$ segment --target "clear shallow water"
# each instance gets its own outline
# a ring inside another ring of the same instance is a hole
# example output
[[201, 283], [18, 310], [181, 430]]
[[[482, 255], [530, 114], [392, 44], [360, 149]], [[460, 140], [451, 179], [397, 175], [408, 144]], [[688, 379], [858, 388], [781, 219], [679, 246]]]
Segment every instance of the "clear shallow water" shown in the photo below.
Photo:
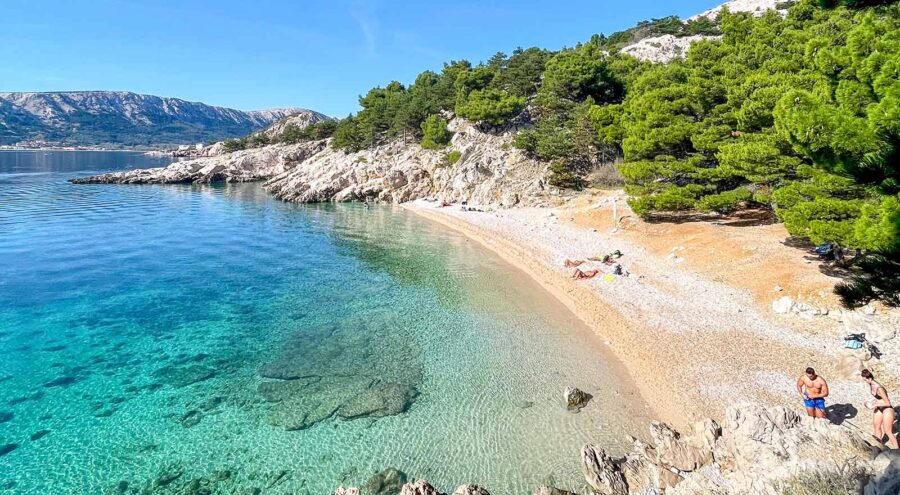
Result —
[[[393, 467], [447, 491], [464, 482], [478, 482], [495, 494], [527, 493], [544, 482], [571, 489], [583, 487], [577, 449], [591, 441], [621, 452], [624, 433], [638, 431], [646, 421], [646, 408], [598, 338], [525, 276], [466, 239], [391, 207], [364, 209], [357, 205], [300, 206], [273, 201], [258, 184], [209, 186], [70, 185], [65, 179], [96, 172], [163, 164], [160, 160], [124, 153], [0, 153], [0, 445], [16, 445], [0, 458], [0, 493], [174, 493], [191, 483], [219, 494], [257, 487], [264, 493], [330, 493], [338, 485], [363, 485], [376, 472]], [[562, 405], [562, 389], [572, 383], [596, 396], [580, 414], [568, 413]]]

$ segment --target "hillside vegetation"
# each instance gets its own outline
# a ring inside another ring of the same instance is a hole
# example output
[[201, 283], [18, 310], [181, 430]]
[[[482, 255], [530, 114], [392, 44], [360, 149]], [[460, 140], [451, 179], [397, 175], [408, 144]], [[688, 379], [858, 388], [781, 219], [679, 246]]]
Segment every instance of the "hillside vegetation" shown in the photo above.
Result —
[[[853, 281], [838, 288], [848, 304], [860, 304], [879, 297], [897, 305], [900, 271], [900, 7], [895, 1], [858, 0], [804, 0], [777, 5], [788, 10], [786, 17], [773, 10], [761, 17], [724, 10], [714, 19], [701, 17], [686, 23], [672, 17], [653, 20], [608, 37], [599, 34], [582, 44], [555, 52], [537, 48], [518, 49], [508, 56], [500, 52], [477, 66], [465, 60], [445, 63], [442, 72], [424, 71], [408, 87], [396, 81], [360, 96], [361, 111], [344, 119], [280, 137], [285, 142], [333, 136], [333, 146], [355, 152], [397, 139], [420, 141], [426, 148], [440, 148], [451, 140], [443, 119], [451, 112], [477, 123], [484, 129], [517, 127], [515, 145], [536, 158], [550, 162], [549, 184], [575, 190], [588, 185], [588, 173], [598, 165], [618, 157], [633, 211], [645, 217], [661, 212], [705, 212], [726, 214], [749, 208], [773, 211], [791, 234], [818, 243], [831, 242], [855, 273]], [[685, 57], [663, 65], [642, 61], [618, 51], [629, 42], [660, 34], [717, 36], [694, 43]]]

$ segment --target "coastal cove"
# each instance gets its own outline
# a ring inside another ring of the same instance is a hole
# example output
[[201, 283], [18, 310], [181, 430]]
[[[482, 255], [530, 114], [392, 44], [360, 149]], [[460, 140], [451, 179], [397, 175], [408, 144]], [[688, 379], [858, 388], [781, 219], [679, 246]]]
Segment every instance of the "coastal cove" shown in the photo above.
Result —
[[[392, 467], [446, 491], [473, 480], [495, 493], [526, 493], [543, 483], [580, 492], [584, 486], [577, 455], [583, 443], [596, 443], [617, 456], [631, 447], [622, 432], [641, 432], [653, 416], [634, 383], [600, 337], [532, 279], [474, 241], [402, 209], [388, 206], [290, 204], [270, 198], [259, 183], [215, 185], [73, 185], [66, 180], [91, 174], [162, 165], [166, 161], [129, 153], [0, 152], [0, 329], [0, 435], [0, 445], [15, 445], [0, 458], [2, 493], [128, 493], [146, 489], [158, 494], [191, 480], [227, 494], [257, 488], [266, 493], [330, 493], [339, 485], [365, 486], [376, 474]], [[570, 384], [595, 396], [580, 413], [567, 412], [561, 393]]]

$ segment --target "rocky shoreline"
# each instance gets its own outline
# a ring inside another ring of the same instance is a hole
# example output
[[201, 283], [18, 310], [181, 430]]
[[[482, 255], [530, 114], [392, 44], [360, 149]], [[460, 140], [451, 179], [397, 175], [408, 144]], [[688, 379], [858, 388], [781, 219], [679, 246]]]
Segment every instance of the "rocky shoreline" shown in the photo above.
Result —
[[454, 134], [451, 145], [442, 150], [427, 150], [414, 143], [396, 141], [367, 150], [349, 153], [331, 148], [329, 139], [289, 145], [274, 145], [178, 162], [165, 167], [119, 172], [74, 179], [76, 184], [157, 184], [267, 181], [265, 187], [278, 199], [300, 203], [334, 201], [376, 201], [398, 203], [434, 196], [442, 201], [506, 206], [543, 204], [550, 201], [551, 194], [544, 178], [547, 164], [529, 158], [512, 146], [513, 129], [490, 133], [462, 119], [452, 119], [448, 127]]
[[264, 180], [289, 170], [298, 164], [324, 149], [326, 144], [323, 140], [293, 145], [275, 145], [257, 149], [237, 151], [232, 153], [177, 162], [165, 167], [152, 168], [110, 173], [74, 179], [69, 182], [77, 184], [203, 184], [218, 182], [247, 182]]
[[[586, 484], [583, 492], [605, 495], [648, 495], [653, 494], [688, 495], [731, 494], [757, 495], [847, 493], [864, 493], [868, 495], [896, 494], [900, 489], [900, 454], [885, 450], [859, 432], [846, 427], [800, 415], [784, 407], [765, 408], [754, 404], [741, 404], [728, 408], [723, 426], [710, 419], [697, 422], [683, 435], [666, 424], [655, 422], [650, 425], [651, 442], [647, 444], [632, 438], [633, 450], [621, 458], [611, 459], [602, 448], [589, 444], [581, 449], [581, 464]], [[401, 485], [399, 495], [445, 495], [426, 481], [418, 480]], [[368, 485], [361, 490], [355, 487], [339, 487], [333, 495], [381, 495], [396, 494], [398, 490], [374, 491]], [[477, 485], [467, 484], [457, 487], [451, 495], [487, 495], [489, 491]], [[541, 486], [534, 490], [533, 495], [576, 495], [550, 486]]]

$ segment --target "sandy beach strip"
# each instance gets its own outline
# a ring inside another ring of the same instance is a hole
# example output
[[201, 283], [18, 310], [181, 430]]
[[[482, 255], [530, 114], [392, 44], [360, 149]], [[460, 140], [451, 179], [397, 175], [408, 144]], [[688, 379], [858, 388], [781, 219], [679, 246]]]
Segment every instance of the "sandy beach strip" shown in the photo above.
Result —
[[[806, 366], [814, 366], [828, 379], [832, 391], [829, 403], [852, 404], [860, 410], [867, 397], [858, 380], [836, 378], [836, 357], [842, 346], [842, 326], [832, 318], [801, 319], [794, 315], [775, 315], [762, 304], [752, 291], [737, 284], [706, 278], [677, 260], [688, 255], [662, 256], [621, 231], [591, 228], [576, 220], [579, 209], [518, 208], [493, 211], [466, 211], [457, 205], [440, 208], [435, 203], [421, 200], [404, 204], [403, 208], [459, 232], [493, 251], [508, 262], [530, 275], [601, 336], [623, 363], [659, 419], [681, 427], [703, 417], [721, 418], [728, 404], [753, 401], [769, 404], [787, 404], [803, 409], [793, 385]], [[630, 276], [610, 276], [612, 267], [589, 261], [579, 268], [601, 270], [601, 275], [589, 280], [572, 280], [572, 268], [564, 268], [565, 260], [600, 256], [618, 249], [625, 255], [619, 260]], [[699, 249], [689, 256], [705, 256]], [[725, 258], [712, 264], [730, 262]]]

